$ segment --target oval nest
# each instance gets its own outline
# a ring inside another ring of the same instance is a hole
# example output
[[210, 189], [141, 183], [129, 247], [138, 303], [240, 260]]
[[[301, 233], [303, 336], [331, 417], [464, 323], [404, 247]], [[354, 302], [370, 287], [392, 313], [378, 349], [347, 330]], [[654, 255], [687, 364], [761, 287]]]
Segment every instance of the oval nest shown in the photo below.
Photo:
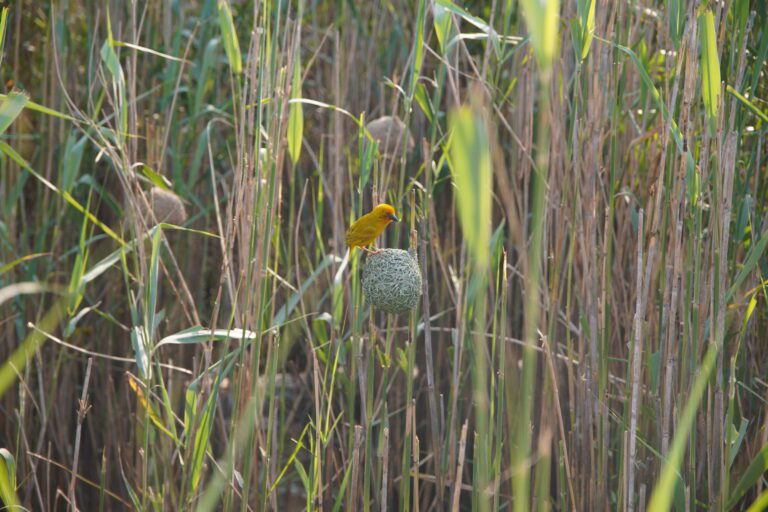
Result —
[[158, 223], [167, 223], [177, 225], [183, 225], [187, 218], [185, 207], [181, 199], [175, 194], [157, 187], [153, 187], [150, 192], [150, 200], [152, 209], [156, 218]]
[[[396, 116], [384, 116], [367, 123], [366, 128], [369, 132], [373, 140], [378, 142], [379, 153], [385, 157], [394, 157], [399, 156], [401, 145], [406, 129], [405, 123]], [[409, 151], [413, 149], [414, 145], [413, 139], [409, 133], [406, 140], [406, 149]]]
[[416, 306], [422, 294], [422, 277], [415, 253], [398, 249], [384, 249], [379, 252], [368, 257], [363, 270], [362, 282], [363, 290], [366, 302], [375, 308], [388, 313], [399, 314], [405, 313]]

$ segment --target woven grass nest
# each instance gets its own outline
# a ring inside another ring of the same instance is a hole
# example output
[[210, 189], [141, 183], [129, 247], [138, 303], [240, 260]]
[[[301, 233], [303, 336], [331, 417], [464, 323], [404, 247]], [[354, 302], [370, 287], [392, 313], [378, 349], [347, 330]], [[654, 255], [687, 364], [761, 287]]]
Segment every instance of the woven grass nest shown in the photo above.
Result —
[[[396, 116], [383, 116], [368, 123], [366, 127], [370, 134], [372, 139], [379, 143], [379, 153], [385, 157], [394, 157], [399, 156], [401, 144], [406, 130], [406, 124]], [[414, 146], [413, 138], [408, 134], [406, 141], [406, 148], [409, 152]]]
[[377, 309], [388, 313], [399, 314], [407, 313], [416, 306], [422, 294], [422, 278], [415, 251], [408, 251], [397, 249], [382, 249], [381, 251], [368, 257], [363, 270], [362, 283], [364, 296], [367, 303]]
[[183, 225], [187, 218], [187, 214], [183, 203], [179, 197], [175, 194], [157, 187], [153, 187], [150, 192], [150, 202], [155, 216], [158, 222], [179, 225]]

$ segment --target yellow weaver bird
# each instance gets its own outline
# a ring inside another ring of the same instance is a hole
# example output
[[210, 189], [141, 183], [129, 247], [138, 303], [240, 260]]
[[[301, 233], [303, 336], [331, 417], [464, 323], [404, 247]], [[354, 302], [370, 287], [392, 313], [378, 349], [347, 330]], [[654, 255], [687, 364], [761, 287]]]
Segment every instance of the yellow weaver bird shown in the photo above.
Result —
[[350, 250], [355, 247], [359, 247], [373, 254], [379, 253], [378, 250], [373, 251], [367, 248], [367, 246], [373, 244], [375, 241], [392, 221], [399, 221], [392, 206], [388, 204], [380, 204], [374, 208], [371, 212], [359, 218], [351, 225], [346, 234], [346, 243]]

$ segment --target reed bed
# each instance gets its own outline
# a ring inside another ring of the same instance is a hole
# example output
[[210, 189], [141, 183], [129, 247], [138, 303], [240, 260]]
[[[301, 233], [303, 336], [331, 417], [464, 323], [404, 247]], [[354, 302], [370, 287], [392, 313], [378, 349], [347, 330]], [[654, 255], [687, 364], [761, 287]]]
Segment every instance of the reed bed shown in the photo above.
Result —
[[[766, 130], [768, 123], [768, 14], [761, 0], [410, 1], [204, 0], [129, 2], [16, 0], [0, 11], [0, 345], [0, 500], [8, 510], [324, 510], [331, 511], [768, 510], [768, 258]], [[390, 315], [369, 306], [361, 283], [367, 256], [344, 245], [348, 224], [380, 202], [393, 205], [402, 222], [390, 226], [377, 246], [410, 250], [421, 271], [421, 295], [410, 312]]]

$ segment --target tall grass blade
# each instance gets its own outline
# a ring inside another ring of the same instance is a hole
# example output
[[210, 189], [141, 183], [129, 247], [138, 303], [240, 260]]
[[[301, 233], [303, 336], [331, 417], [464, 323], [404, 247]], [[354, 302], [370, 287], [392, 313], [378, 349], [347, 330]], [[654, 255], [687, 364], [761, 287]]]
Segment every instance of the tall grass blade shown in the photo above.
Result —
[[484, 121], [480, 112], [469, 106], [464, 106], [452, 112], [449, 121], [451, 137], [450, 142], [450, 165], [457, 192], [456, 194], [460, 219], [467, 245], [477, 264], [483, 266], [488, 264], [490, 233], [491, 235], [491, 203], [488, 199], [487, 194], [491, 187], [491, 165], [489, 141]]
[[68, 297], [63, 297], [58, 299], [43, 317], [37, 326], [37, 329], [32, 330], [19, 346], [3, 363], [0, 367], [0, 398], [14, 384], [29, 360], [46, 339], [44, 332], [52, 332], [65, 316], [67, 311]]
[[530, 40], [540, 68], [545, 75], [549, 73], [557, 52], [559, 37], [558, 25], [559, 21], [559, 0], [521, 0], [520, 4], [525, 18], [527, 27], [530, 34]]
[[2, 65], [3, 57], [5, 54], [5, 38], [7, 27], [9, 8], [8, 6], [4, 6], [0, 12], [0, 65]]
[[728, 499], [726, 506], [726, 510], [731, 510], [737, 505], [739, 501], [746, 493], [750, 489], [755, 486], [758, 481], [763, 478], [768, 470], [768, 444], [765, 444], [760, 450], [743, 473]]
[[5, 448], [0, 448], [0, 500], [5, 506], [4, 508], [11, 511], [20, 509], [20, 501], [16, 493], [17, 484], [16, 479], [16, 464], [13, 455]]
[[678, 423], [676, 433], [652, 494], [647, 509], [662, 512], [670, 510], [678, 478], [680, 466], [688, 443], [688, 439], [695, 420], [698, 408], [715, 365], [719, 348], [716, 344], [711, 344], [702, 361], [700, 373], [697, 375]]
[[[303, 110], [301, 102], [292, 102], [289, 108], [288, 133], [288, 146], [289, 154], [294, 165], [297, 163], [301, 154], [301, 149], [303, 138]], [[291, 91], [291, 96], [293, 100], [301, 97], [301, 66], [298, 53], [297, 51], [294, 61], [293, 75]]]
[[218, 11], [221, 34], [225, 50], [232, 72], [237, 75], [242, 74], [242, 58], [238, 39], [229, 1], [227, 0], [218, 0]]
[[29, 101], [28, 95], [22, 92], [17, 91], [13, 91], [7, 95], [0, 105], [0, 134], [3, 134], [19, 115]]
[[199, 327], [192, 327], [183, 331], [164, 337], [155, 345], [155, 349], [161, 346], [171, 344], [196, 344], [219, 340], [252, 340], [256, 338], [257, 334], [252, 331], [237, 328], [229, 329], [217, 329], [213, 330], [197, 326]]
[[107, 18], [107, 32], [108, 36], [101, 49], [100, 54], [102, 60], [106, 66], [112, 78], [113, 86], [116, 92], [115, 105], [114, 105], [118, 119], [118, 125], [117, 140], [121, 146], [124, 144], [128, 131], [128, 107], [126, 93], [125, 76], [118, 57], [115, 51], [115, 46], [112, 31], [110, 18], [108, 13]]
[[[68, 115], [47, 107], [46, 107], [28, 99], [24, 107], [29, 110], [41, 113], [57, 118], [69, 121], [76, 121], [76, 119]], [[10, 95], [0, 94], [0, 100], [6, 100]]]
[[572, 33], [574, 45], [581, 62], [585, 60], [589, 53], [594, 36], [595, 24], [595, 0], [577, 0], [577, 11], [578, 15], [576, 19], [572, 21]]
[[157, 307], [160, 267], [160, 250], [162, 238], [162, 229], [157, 229], [152, 236], [150, 260], [149, 263], [149, 278], [146, 289], [145, 306], [146, 323], [145, 328], [150, 340], [154, 339], [158, 321]]
[[711, 10], [707, 9], [699, 15], [698, 21], [701, 56], [702, 98], [706, 111], [708, 124], [710, 132], [714, 134], [716, 129], [717, 117], [721, 84], [720, 67], [714, 21], [714, 16]]

